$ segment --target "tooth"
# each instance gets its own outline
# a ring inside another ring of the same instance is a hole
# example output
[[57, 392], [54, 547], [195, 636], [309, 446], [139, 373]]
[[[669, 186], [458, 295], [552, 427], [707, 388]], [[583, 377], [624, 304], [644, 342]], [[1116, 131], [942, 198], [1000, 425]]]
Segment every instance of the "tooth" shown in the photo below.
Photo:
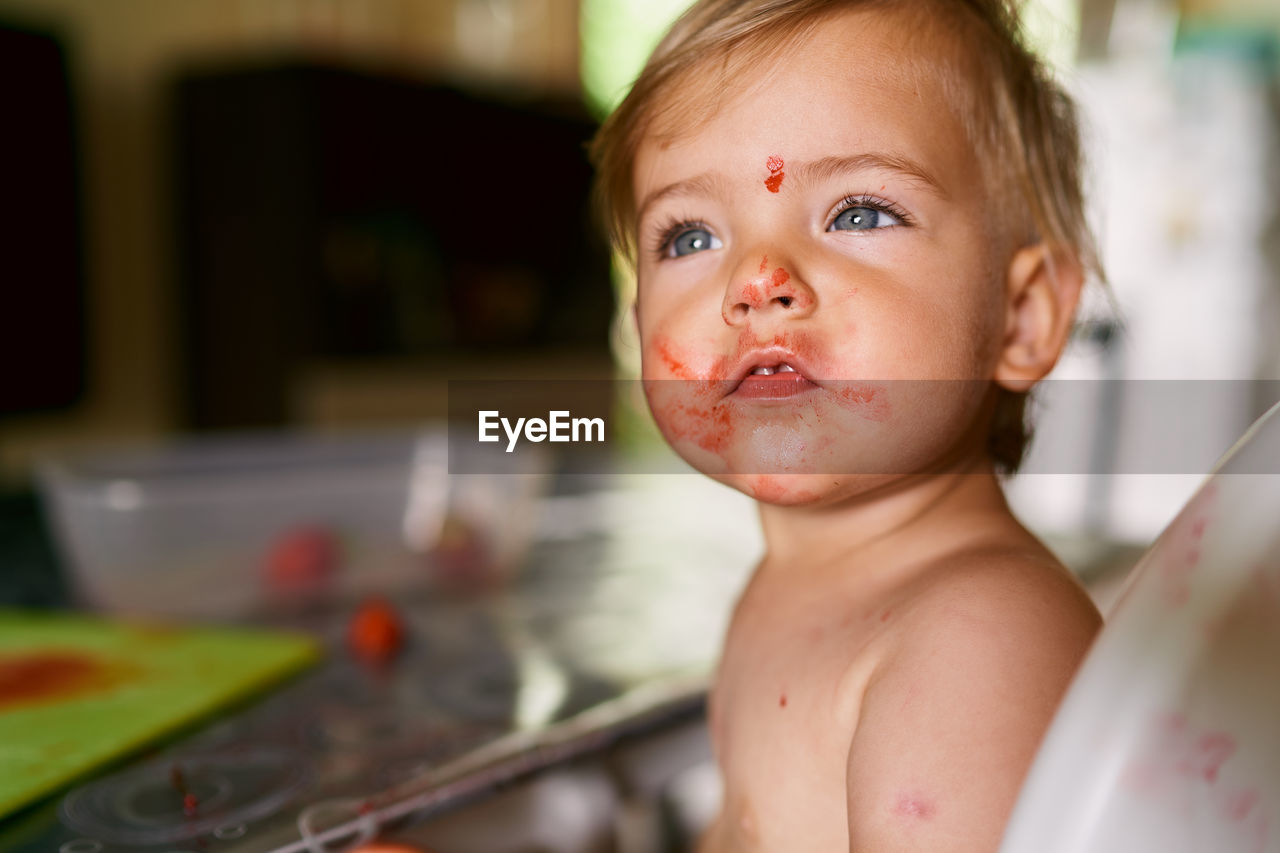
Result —
[[794, 368], [788, 364], [784, 363], [777, 367], [775, 372], [782, 373], [784, 372], [788, 373], [792, 373], [796, 372]]
[[752, 370], [752, 375], [773, 375], [775, 371], [773, 368], [767, 367], [758, 367]]

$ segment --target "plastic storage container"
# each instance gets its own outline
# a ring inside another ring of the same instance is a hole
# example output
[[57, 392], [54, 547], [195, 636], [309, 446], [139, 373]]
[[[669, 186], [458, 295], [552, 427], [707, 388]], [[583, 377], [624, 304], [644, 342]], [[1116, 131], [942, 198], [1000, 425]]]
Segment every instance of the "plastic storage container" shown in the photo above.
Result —
[[527, 543], [533, 509], [543, 479], [539, 474], [449, 477], [447, 435], [441, 430], [320, 437], [283, 434], [259, 434], [184, 441], [168, 445], [47, 460], [38, 469], [39, 485], [77, 596], [88, 606], [114, 612], [167, 617], [226, 618], [251, 614], [266, 606], [318, 596], [348, 596], [430, 582], [441, 564], [431, 556], [448, 531], [457, 557], [459, 529], [476, 572], [509, 572]]

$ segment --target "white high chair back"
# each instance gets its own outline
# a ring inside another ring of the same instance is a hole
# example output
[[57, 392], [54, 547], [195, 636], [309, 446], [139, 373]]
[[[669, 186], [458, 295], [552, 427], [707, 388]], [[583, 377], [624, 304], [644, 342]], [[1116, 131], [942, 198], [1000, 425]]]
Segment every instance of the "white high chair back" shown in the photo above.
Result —
[[1044, 740], [1007, 827], [1001, 853], [1280, 853], [1280, 407], [1275, 406], [1248, 431], [1141, 560], [1071, 686]]

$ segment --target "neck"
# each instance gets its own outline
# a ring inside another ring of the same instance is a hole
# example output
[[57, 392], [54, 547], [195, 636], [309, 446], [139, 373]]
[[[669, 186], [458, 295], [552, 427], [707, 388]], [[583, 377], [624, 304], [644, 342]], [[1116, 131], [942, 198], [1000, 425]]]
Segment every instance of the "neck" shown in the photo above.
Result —
[[990, 463], [984, 459], [947, 472], [906, 476], [831, 505], [813, 506], [759, 505], [768, 563], [822, 565], [863, 551], [884, 540], [899, 540], [905, 533], [918, 542], [932, 540], [915, 534], [938, 529], [940, 524], [954, 525], [962, 536], [967, 520], [997, 512], [1009, 513], [1005, 498]]

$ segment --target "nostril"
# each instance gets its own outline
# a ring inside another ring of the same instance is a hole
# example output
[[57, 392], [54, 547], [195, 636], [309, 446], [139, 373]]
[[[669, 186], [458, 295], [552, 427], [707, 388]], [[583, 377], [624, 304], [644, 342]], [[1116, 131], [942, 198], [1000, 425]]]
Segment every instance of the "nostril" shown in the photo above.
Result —
[[777, 297], [779, 302], [783, 308], [790, 308], [793, 301], [792, 297], [788, 296]]

